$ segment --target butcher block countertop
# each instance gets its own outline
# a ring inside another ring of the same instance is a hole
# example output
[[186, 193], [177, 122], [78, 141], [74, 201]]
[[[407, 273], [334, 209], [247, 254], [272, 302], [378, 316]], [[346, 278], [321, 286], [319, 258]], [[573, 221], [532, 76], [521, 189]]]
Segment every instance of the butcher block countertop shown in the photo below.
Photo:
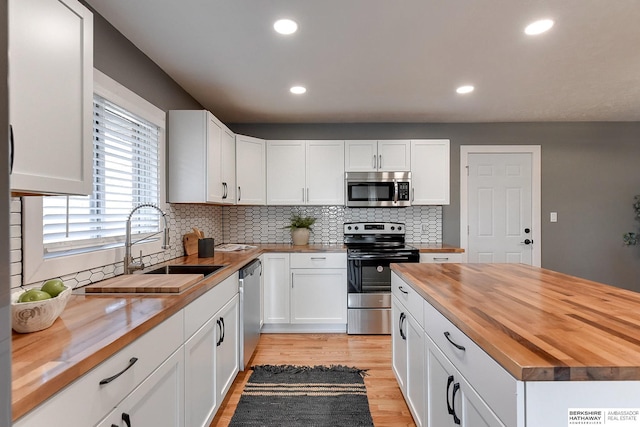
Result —
[[525, 381], [569, 381], [640, 380], [640, 293], [601, 284], [552, 271], [520, 264], [393, 264], [391, 269], [517, 379]]
[[[12, 402], [13, 420], [17, 419], [154, 327], [189, 304], [264, 252], [312, 253], [317, 252], [347, 252], [343, 244], [294, 246], [287, 244], [255, 244], [256, 249], [234, 252], [216, 252], [213, 258], [199, 258], [195, 255], [177, 258], [153, 267], [171, 264], [225, 265], [226, 267], [192, 285], [186, 286], [184, 291], [174, 294], [160, 293], [84, 294], [83, 288], [75, 290], [60, 318], [48, 329], [30, 334], [12, 333]], [[444, 245], [425, 245], [424, 251], [440, 251]]]

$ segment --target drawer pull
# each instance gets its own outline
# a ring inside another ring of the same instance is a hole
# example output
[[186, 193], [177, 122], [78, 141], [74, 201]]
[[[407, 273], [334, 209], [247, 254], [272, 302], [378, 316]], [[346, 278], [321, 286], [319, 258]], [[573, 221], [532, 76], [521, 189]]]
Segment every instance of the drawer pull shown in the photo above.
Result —
[[398, 286], [398, 289], [404, 294], [408, 294], [408, 291], [405, 291], [402, 286]]
[[223, 333], [222, 329], [222, 325], [220, 319], [216, 319], [216, 322], [220, 332], [219, 337], [216, 343], [216, 347], [220, 346], [222, 342]]
[[130, 415], [126, 413], [122, 413], [121, 417], [122, 419], [125, 423], [127, 427], [131, 427]]
[[326, 260], [326, 257], [312, 257], [309, 259], [314, 260]]
[[138, 358], [134, 357], [132, 357], [129, 361], [129, 362], [128, 366], [118, 373], [113, 376], [104, 379], [99, 382], [100, 385], [104, 385], [109, 383], [111, 382], [120, 376], [134, 365], [138, 360]]
[[462, 351], [465, 351], [466, 349], [465, 347], [454, 342], [450, 337], [450, 333], [448, 332], [444, 332], [444, 335], [446, 338], [453, 346]]
[[221, 343], [224, 341], [226, 329], [223, 317], [220, 317], [220, 321], [222, 326], [222, 330]]
[[441, 262], [445, 262], [449, 260], [449, 258], [447, 257], [434, 257], [433, 260], [436, 261]]

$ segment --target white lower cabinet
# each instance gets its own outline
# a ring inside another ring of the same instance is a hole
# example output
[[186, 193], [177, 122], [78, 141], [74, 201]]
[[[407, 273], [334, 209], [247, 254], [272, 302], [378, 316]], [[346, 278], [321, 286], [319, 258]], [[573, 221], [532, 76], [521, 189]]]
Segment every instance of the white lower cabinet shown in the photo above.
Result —
[[266, 253], [263, 259], [264, 289], [264, 332], [346, 332], [347, 308], [346, 253]]
[[198, 319], [206, 318], [203, 324], [187, 340], [184, 345], [185, 359], [185, 426], [208, 427], [238, 371], [239, 363], [239, 333], [238, 329], [239, 317], [238, 275], [234, 274], [185, 308], [185, 326], [187, 330], [197, 327]]
[[184, 355], [182, 346], [145, 380], [129, 395], [100, 423], [97, 427], [179, 427], [184, 426], [184, 384], [183, 373]]
[[427, 335], [425, 333], [425, 350], [427, 371], [425, 376], [427, 393], [427, 421], [426, 425], [444, 427], [458, 425], [472, 427], [500, 427], [504, 425], [485, 403]]
[[392, 368], [407, 403], [417, 426], [423, 426], [425, 414], [425, 362], [424, 331], [418, 322], [395, 295], [392, 299]]

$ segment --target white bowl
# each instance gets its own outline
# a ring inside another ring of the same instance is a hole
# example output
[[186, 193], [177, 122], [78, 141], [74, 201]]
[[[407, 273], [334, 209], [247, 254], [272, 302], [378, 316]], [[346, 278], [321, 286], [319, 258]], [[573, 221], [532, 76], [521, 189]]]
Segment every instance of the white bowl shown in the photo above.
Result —
[[11, 302], [12, 328], [19, 333], [28, 333], [42, 330], [50, 327], [60, 315], [64, 309], [71, 295], [72, 289], [68, 287], [54, 298], [38, 301], [18, 303], [18, 299], [27, 289], [17, 289], [11, 292]]

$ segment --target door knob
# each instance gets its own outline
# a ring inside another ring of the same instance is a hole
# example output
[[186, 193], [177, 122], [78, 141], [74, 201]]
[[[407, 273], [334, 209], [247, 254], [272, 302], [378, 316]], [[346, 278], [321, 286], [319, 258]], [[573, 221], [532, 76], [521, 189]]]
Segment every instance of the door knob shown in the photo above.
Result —
[[520, 242], [526, 245], [532, 244], [533, 242], [534, 241], [530, 239], [526, 239], [522, 242]]

